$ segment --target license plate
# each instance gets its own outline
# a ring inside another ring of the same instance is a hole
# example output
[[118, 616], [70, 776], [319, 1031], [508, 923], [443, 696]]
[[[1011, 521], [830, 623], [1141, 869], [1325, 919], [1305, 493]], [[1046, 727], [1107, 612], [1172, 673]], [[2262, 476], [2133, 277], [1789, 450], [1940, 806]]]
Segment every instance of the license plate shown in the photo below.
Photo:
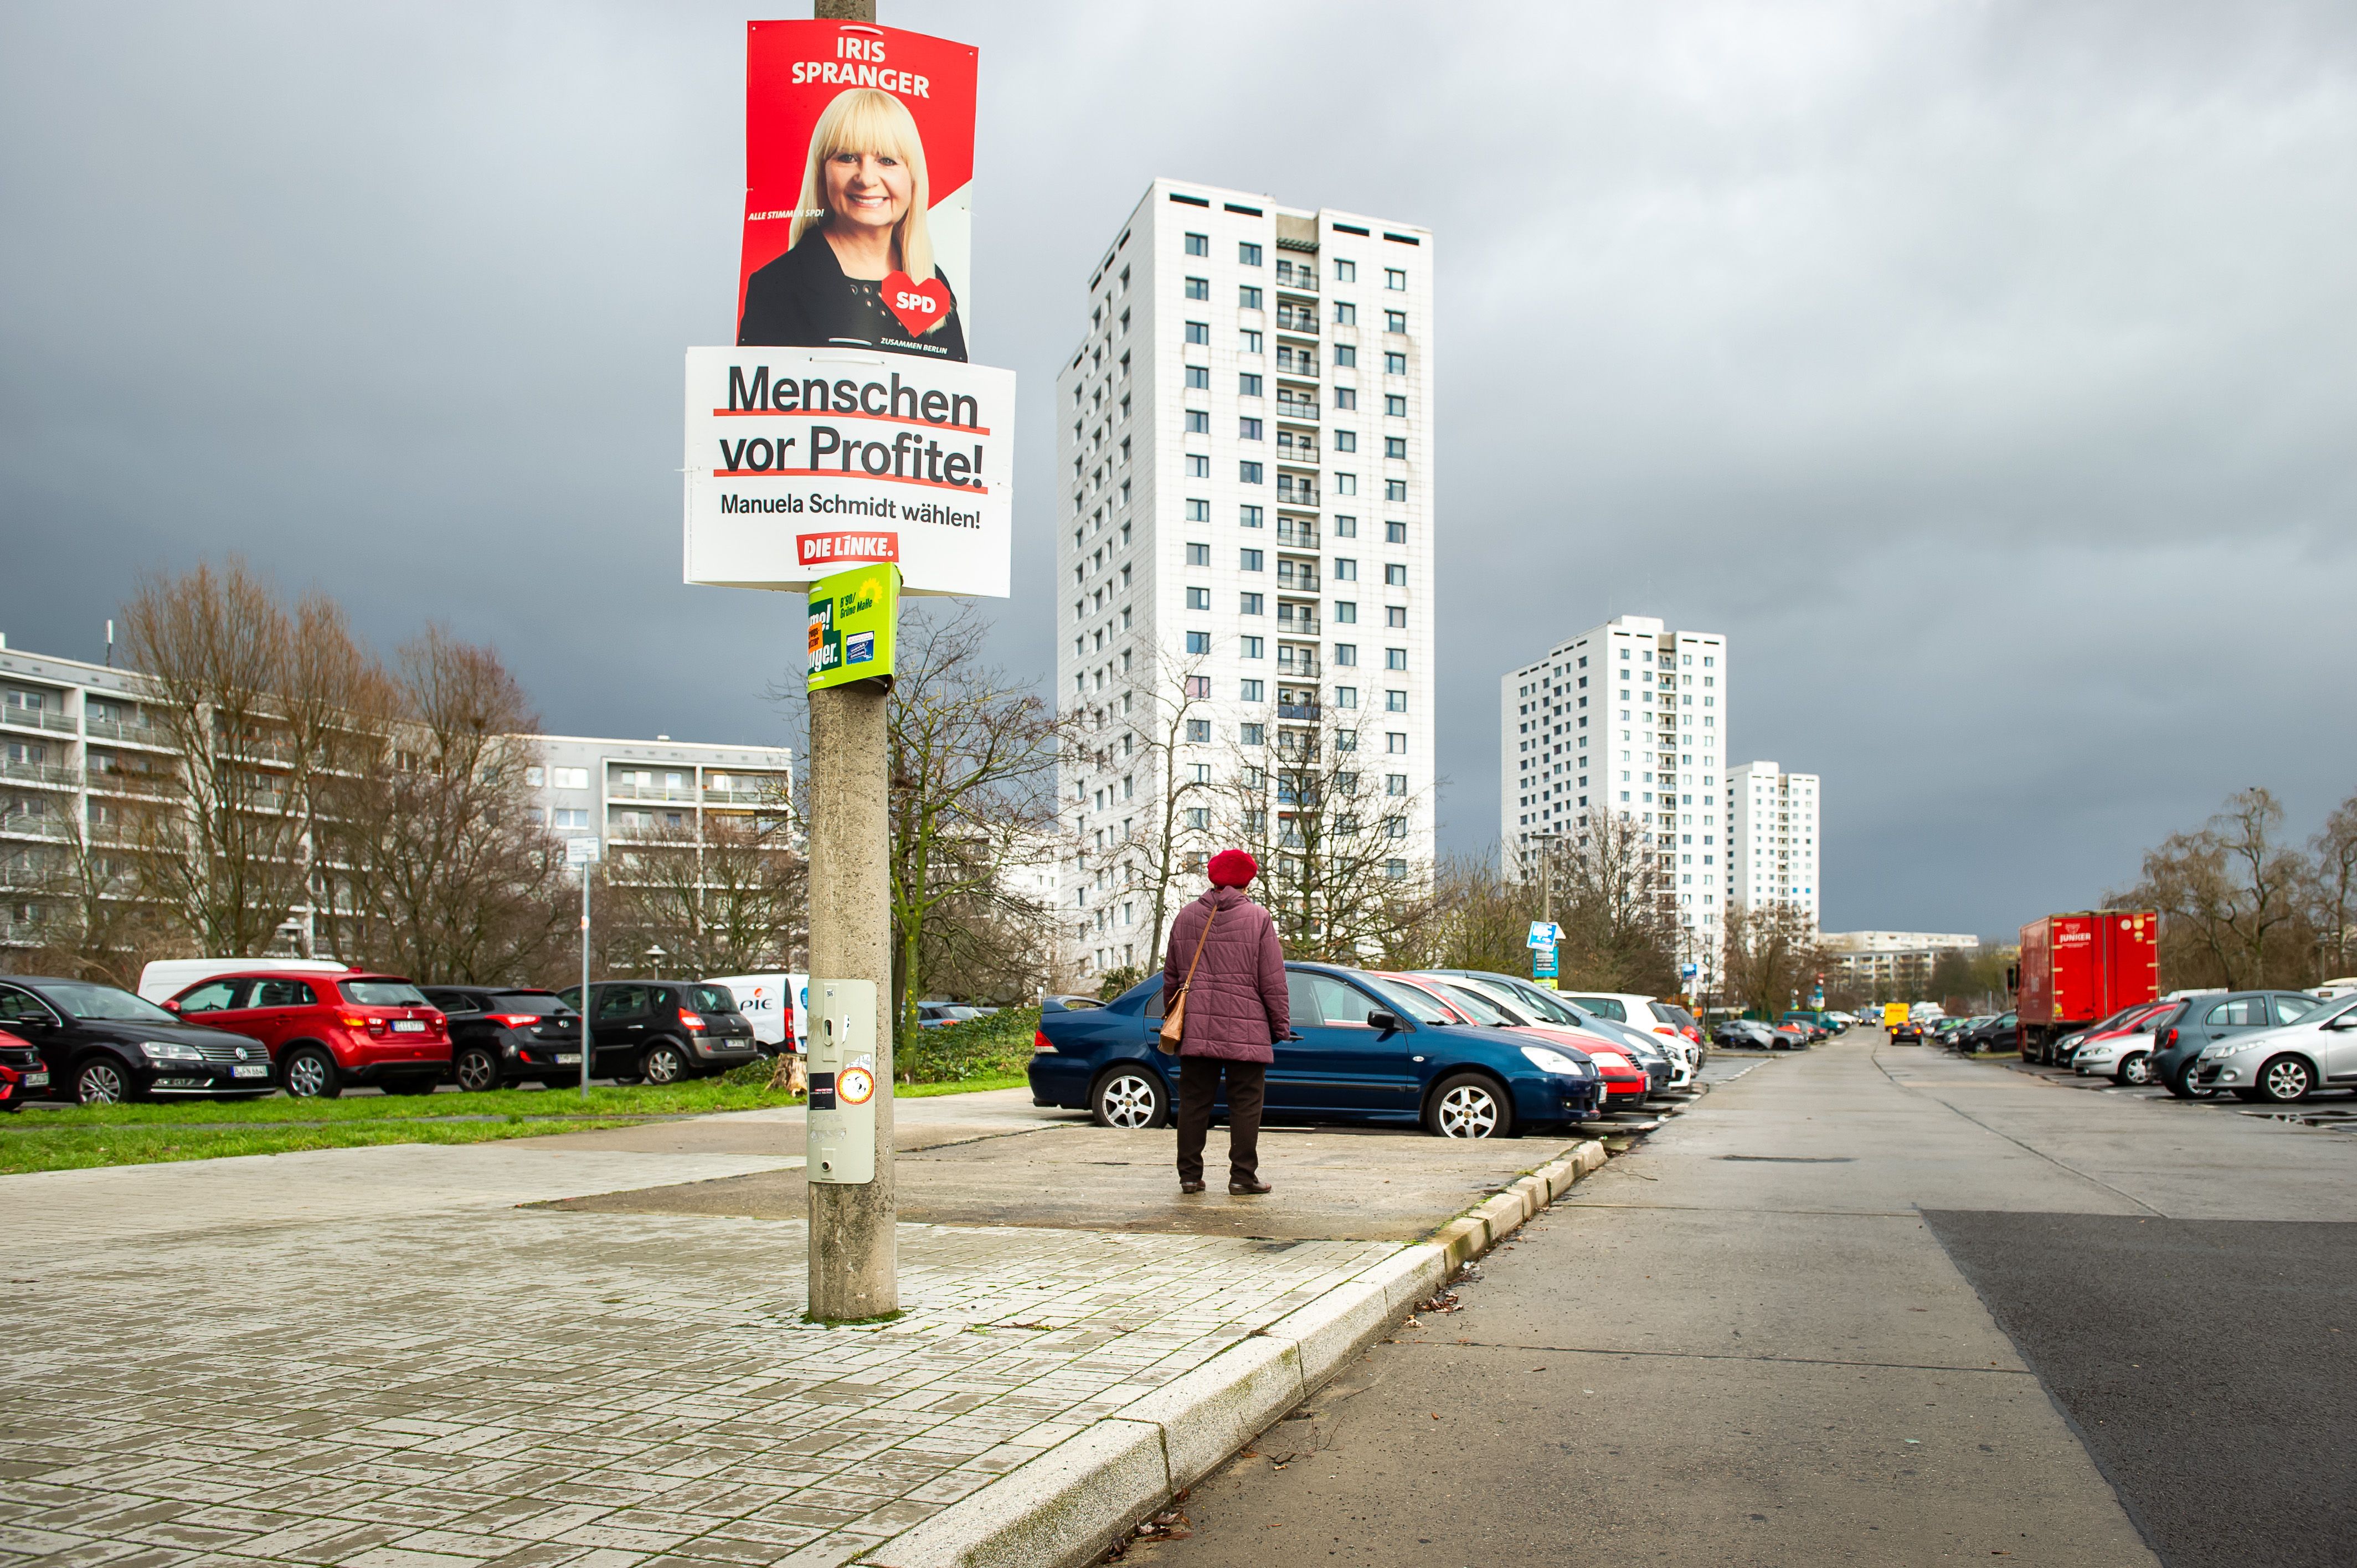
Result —
[[46, 1087], [49, 1081], [49, 1075], [45, 1070], [23, 1073], [22, 1080], [25, 1086], [30, 1088]]
[[425, 1022], [414, 1020], [396, 1020], [392, 1025], [393, 1031], [398, 1033], [425, 1033], [427, 1026]]
[[264, 1064], [234, 1064], [231, 1069], [232, 1078], [242, 1079], [266, 1078], [269, 1068]]
[[578, 1065], [582, 1058], [578, 1052], [574, 1053], [559, 1053], [555, 1055], [554, 1060], [557, 1065]]

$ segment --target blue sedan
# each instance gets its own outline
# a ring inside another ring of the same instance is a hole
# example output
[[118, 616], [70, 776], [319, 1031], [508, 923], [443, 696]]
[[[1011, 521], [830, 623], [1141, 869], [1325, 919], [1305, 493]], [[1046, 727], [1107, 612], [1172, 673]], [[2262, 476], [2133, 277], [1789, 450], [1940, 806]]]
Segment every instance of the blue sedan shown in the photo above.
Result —
[[[1527, 1127], [1583, 1120], [1597, 1114], [1603, 1085], [1595, 1065], [1577, 1048], [1534, 1032], [1477, 1025], [1413, 982], [1325, 964], [1286, 964], [1293, 1034], [1276, 1044], [1265, 1082], [1267, 1120], [1347, 1120], [1425, 1127], [1438, 1136], [1512, 1137]], [[1163, 1010], [1161, 977], [1157, 974], [1103, 1007], [1044, 1012], [1028, 1074], [1035, 1105], [1090, 1111], [1099, 1125], [1135, 1130], [1162, 1127], [1169, 1119], [1177, 1088], [1178, 1059], [1155, 1048]]]

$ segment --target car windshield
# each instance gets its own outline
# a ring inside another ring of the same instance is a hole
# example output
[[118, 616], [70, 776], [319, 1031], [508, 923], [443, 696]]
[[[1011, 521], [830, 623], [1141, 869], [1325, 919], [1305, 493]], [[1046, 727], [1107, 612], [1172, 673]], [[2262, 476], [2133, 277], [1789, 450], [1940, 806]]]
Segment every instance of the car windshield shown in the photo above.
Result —
[[1381, 979], [1369, 976], [1361, 978], [1399, 1013], [1419, 1024], [1448, 1026], [1460, 1021], [1442, 1001], [1415, 984], [1387, 977]]
[[49, 984], [43, 988], [46, 998], [76, 1019], [169, 1024], [178, 1022], [172, 1014], [120, 988], [75, 982]]
[[2330, 1004], [2324, 1001], [2310, 997], [2278, 996], [2276, 1001], [2285, 1022], [2302, 1021], [2312, 1021], [2316, 1012]]
[[358, 1005], [413, 1007], [431, 1005], [415, 986], [404, 981], [388, 980], [362, 980], [339, 982], [347, 1001]]
[[542, 990], [496, 993], [490, 999], [492, 1010], [520, 1014], [528, 1012], [544, 1015], [565, 1014], [573, 1009], [554, 993]]
[[1435, 983], [1440, 993], [1451, 1005], [1469, 1015], [1474, 1023], [1489, 1026], [1503, 1026], [1520, 1024], [1523, 1021], [1507, 1014], [1504, 1009], [1470, 987], [1456, 984]]
[[697, 985], [690, 988], [689, 993], [694, 1011], [720, 1014], [736, 1014], [738, 1009], [732, 993], [726, 988], [709, 985]]

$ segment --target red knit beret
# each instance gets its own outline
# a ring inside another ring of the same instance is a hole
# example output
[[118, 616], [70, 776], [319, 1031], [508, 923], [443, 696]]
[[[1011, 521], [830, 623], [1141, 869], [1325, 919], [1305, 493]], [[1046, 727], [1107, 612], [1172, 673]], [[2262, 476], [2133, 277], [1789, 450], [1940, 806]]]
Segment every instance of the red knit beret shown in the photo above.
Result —
[[1258, 873], [1257, 864], [1250, 854], [1239, 849], [1230, 849], [1219, 853], [1211, 859], [1208, 869], [1210, 880], [1214, 886], [1232, 886], [1241, 888], [1249, 885]]

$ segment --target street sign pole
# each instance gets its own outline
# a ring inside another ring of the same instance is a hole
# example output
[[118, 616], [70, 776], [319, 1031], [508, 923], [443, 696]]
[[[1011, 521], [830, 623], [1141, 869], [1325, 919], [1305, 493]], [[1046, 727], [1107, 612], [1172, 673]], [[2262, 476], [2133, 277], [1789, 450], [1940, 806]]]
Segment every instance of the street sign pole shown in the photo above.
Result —
[[566, 862], [578, 869], [581, 878], [582, 902], [580, 922], [581, 1002], [580, 1006], [580, 1092], [585, 1101], [589, 1094], [592, 1052], [591, 1040], [592, 868], [601, 857], [601, 841], [597, 838], [566, 840]]

